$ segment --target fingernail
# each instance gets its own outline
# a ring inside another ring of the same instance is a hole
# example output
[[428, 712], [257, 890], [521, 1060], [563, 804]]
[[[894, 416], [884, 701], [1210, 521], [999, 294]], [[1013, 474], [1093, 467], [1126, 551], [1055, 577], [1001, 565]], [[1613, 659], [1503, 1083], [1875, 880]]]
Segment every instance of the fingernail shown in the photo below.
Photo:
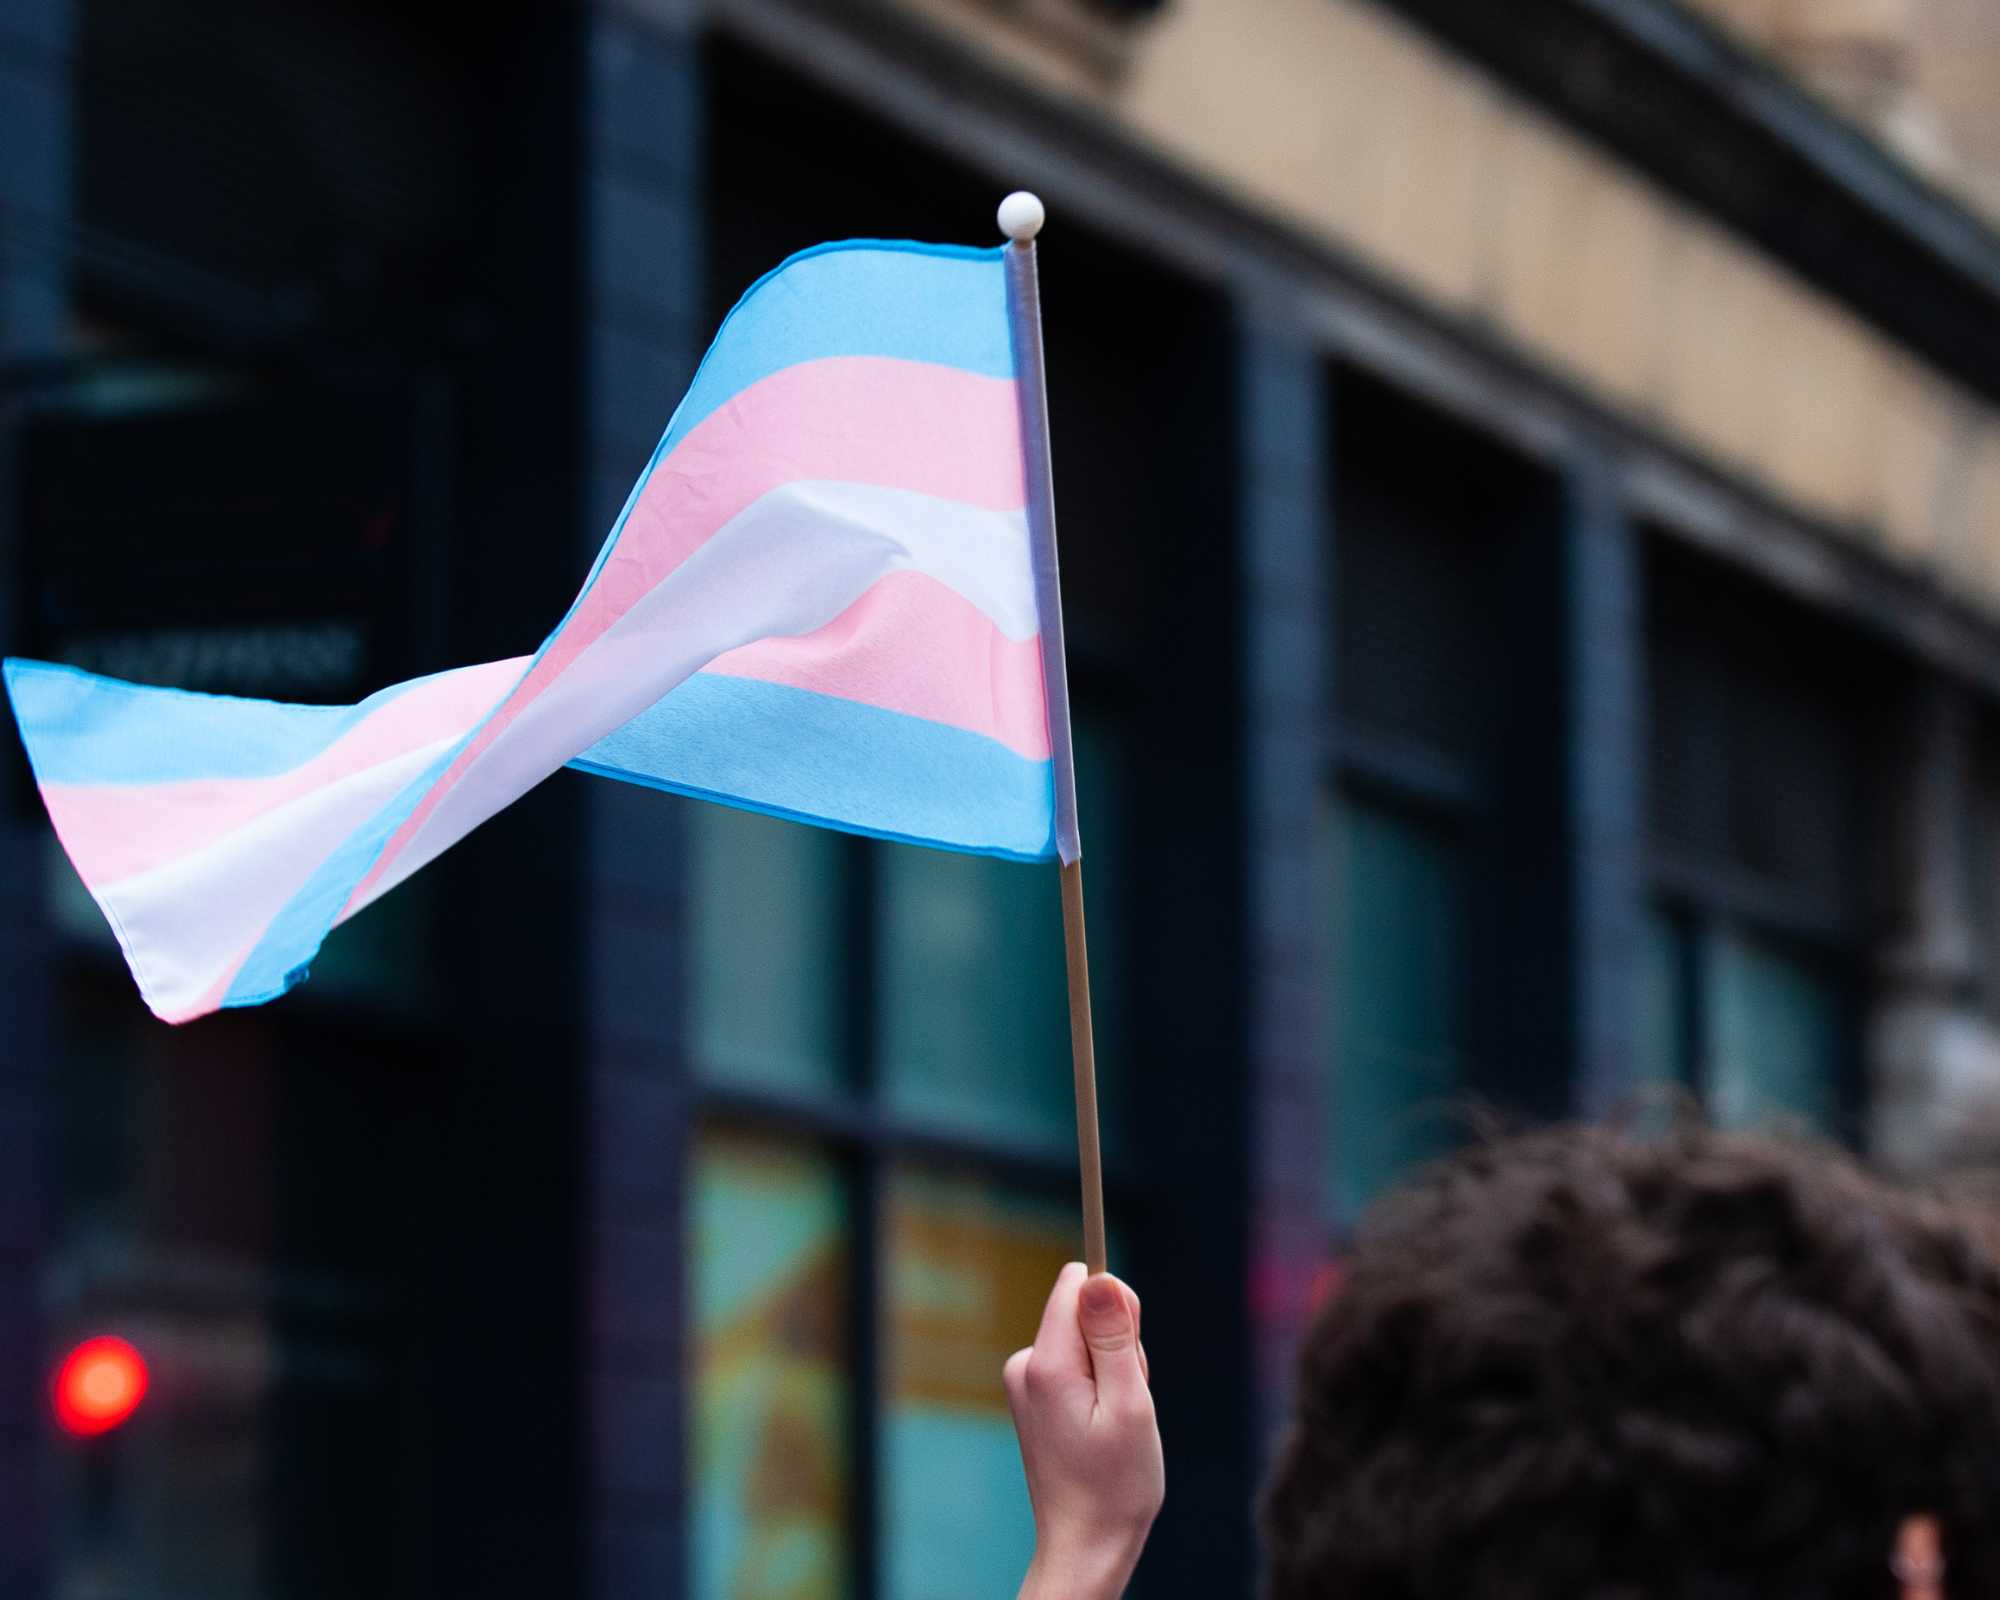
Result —
[[1100, 1331], [1111, 1332], [1123, 1326], [1126, 1316], [1125, 1302], [1113, 1280], [1106, 1275], [1100, 1274], [1088, 1278], [1080, 1293], [1080, 1309], [1083, 1316], [1100, 1325]]

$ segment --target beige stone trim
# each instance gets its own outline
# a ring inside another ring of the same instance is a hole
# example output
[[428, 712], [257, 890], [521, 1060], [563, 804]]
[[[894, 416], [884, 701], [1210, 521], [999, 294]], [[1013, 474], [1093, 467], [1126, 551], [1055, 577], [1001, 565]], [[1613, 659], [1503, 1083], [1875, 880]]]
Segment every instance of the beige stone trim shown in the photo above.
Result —
[[[1156, 20], [1135, 26], [1123, 65], [1107, 75], [1018, 21], [1002, 0], [896, 0], [1036, 85], [1119, 125], [1128, 135], [1285, 225], [1367, 263], [1446, 314], [1486, 324], [1533, 359], [1804, 513], [2000, 612], [2000, 414], [1751, 245], [1719, 228], [1369, 0], [1178, 0]], [[1739, 0], [1747, 25], [1783, 27], [1786, 5]]]

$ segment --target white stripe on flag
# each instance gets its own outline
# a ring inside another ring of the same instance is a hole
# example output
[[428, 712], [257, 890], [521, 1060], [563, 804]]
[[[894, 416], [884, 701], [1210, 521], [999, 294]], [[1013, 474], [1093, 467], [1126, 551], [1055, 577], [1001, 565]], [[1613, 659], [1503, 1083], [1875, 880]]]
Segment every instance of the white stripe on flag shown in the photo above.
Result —
[[774, 490], [734, 517], [545, 685], [461, 774], [354, 909], [373, 901], [583, 750], [631, 720], [722, 653], [757, 639], [810, 633], [841, 614], [884, 575], [897, 570], [918, 570], [955, 589], [1011, 637], [1025, 640], [1036, 632], [1032, 575], [1027, 564], [1025, 513], [985, 510], [916, 493], [864, 485], [804, 481]]

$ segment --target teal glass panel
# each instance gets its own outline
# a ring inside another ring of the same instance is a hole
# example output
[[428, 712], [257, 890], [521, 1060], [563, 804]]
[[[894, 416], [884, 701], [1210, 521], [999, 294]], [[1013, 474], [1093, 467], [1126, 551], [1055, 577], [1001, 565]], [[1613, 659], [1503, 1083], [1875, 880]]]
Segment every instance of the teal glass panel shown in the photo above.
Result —
[[120, 948], [115, 932], [52, 834], [44, 834], [39, 846], [45, 923], [48, 929], [69, 941], [95, 948], [106, 955], [118, 956]]
[[709, 1134], [699, 1144], [694, 1171], [693, 1280], [696, 1312], [691, 1545], [695, 1600], [842, 1600], [851, 1593], [851, 1261], [845, 1193], [833, 1164], [801, 1148], [745, 1136]]
[[1637, 1092], [1642, 1101], [1664, 1101], [1672, 1098], [1666, 1091], [1692, 1087], [1693, 1042], [1687, 1025], [1690, 1016], [1688, 932], [1682, 923], [1665, 911], [1654, 907], [1646, 916], [1644, 933]]
[[[1130, 1093], [1137, 1079], [1130, 1058], [1131, 936], [1128, 904], [1134, 885], [1127, 757], [1117, 731], [1101, 717], [1081, 716], [1075, 727], [1075, 749], [1082, 839], [1085, 851], [1084, 874], [1093, 1028], [1099, 1098], [1101, 1143], [1107, 1159], [1116, 1162], [1131, 1153]], [[1069, 1080], [1066, 1011], [1059, 1077]]]
[[1706, 1031], [1704, 1091], [1711, 1118], [1724, 1128], [1786, 1127], [1824, 1133], [1832, 1131], [1837, 1123], [1843, 1040], [1840, 999], [1837, 990], [1811, 966], [1741, 934], [1721, 929], [1707, 939], [1703, 955]]
[[420, 874], [359, 913], [351, 922], [333, 931], [313, 960], [310, 992], [323, 1001], [349, 1001], [397, 1016], [420, 1015], [442, 1000], [435, 962], [441, 920], [438, 883]]
[[[880, 992], [878, 1046], [884, 1091], [894, 1109], [930, 1123], [1060, 1149], [1074, 1141], [1074, 1121], [1060, 891], [1054, 863], [1025, 864], [886, 844], [878, 850]], [[1124, 932], [1118, 914], [1126, 886], [1118, 820], [1122, 802], [1115, 755], [1107, 740], [1079, 726], [1078, 761], [1094, 1018], [1109, 1148], [1117, 1149], [1119, 1063], [1122, 1058]]]
[[1456, 1139], [1455, 1102], [1467, 1087], [1467, 905], [1464, 867], [1457, 846], [1443, 830], [1370, 803], [1334, 800], [1320, 832], [1319, 892], [1331, 911], [1330, 969], [1324, 981], [1333, 1050], [1328, 1088], [1325, 1191], [1332, 1220], [1349, 1224], [1381, 1192], [1416, 1164], [1450, 1148]]
[[1032, 1513], [1000, 1375], [1009, 1353], [1032, 1341], [1047, 1293], [1062, 1265], [1077, 1254], [1075, 1208], [1014, 1194], [992, 1184], [905, 1169], [892, 1173], [884, 1208], [887, 1309], [879, 1451], [882, 1471], [880, 1529], [883, 1593], [893, 1600], [1012, 1600], [1034, 1548]]
[[837, 1087], [842, 1077], [845, 1000], [850, 979], [845, 959], [849, 842], [837, 833], [718, 805], [687, 806], [694, 942], [690, 1007], [693, 1053], [703, 1073], [713, 1079], [785, 1089], [827, 1090]]

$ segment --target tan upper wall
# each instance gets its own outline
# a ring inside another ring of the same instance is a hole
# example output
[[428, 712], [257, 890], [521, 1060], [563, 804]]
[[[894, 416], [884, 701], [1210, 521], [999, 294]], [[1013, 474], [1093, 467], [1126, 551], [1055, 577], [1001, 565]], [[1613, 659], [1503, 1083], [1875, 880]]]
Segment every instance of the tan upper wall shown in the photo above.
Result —
[[2000, 7], [1991, 0], [1688, 0], [1694, 6], [1770, 56], [1928, 176], [1991, 217], [2000, 219], [2000, 26]]
[[[1024, 19], [1063, 0], [998, 11], [989, 0], [898, 0], [1056, 93], [1088, 104], [1143, 141], [1292, 227], [1360, 257], [1451, 315], [1487, 327], [1609, 402], [1795, 505], [2000, 612], [2000, 415], [1765, 255], [1670, 197], [1369, 0], [1180, 0], [1130, 36], [1122, 64], [1054, 41], [1059, 35]], [[1903, 0], [1822, 0], [1831, 5], [1901, 4]]]

